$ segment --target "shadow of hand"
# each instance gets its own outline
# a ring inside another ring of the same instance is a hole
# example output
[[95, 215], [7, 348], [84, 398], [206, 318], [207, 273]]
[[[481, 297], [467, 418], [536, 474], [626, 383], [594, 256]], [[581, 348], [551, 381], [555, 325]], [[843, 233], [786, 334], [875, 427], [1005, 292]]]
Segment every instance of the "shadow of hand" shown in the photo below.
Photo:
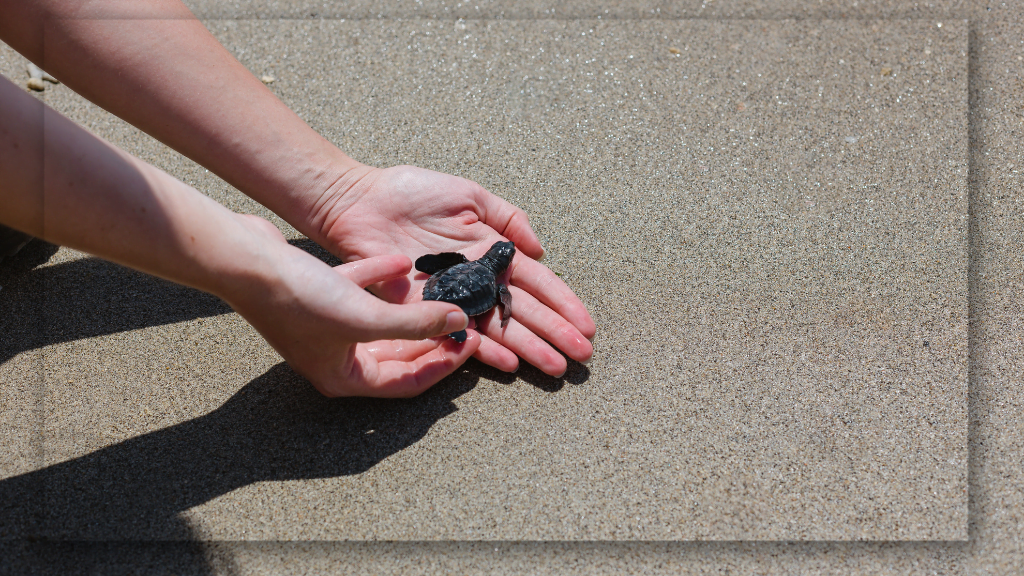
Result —
[[458, 374], [419, 397], [410, 400], [326, 399], [283, 363], [246, 385], [214, 412], [168, 428], [136, 437], [75, 459], [0, 481], [0, 538], [35, 537], [82, 540], [189, 539], [192, 534], [178, 514], [238, 488], [260, 481], [323, 478], [361, 473], [422, 438], [433, 424], [456, 410], [453, 400], [473, 387], [476, 378]]

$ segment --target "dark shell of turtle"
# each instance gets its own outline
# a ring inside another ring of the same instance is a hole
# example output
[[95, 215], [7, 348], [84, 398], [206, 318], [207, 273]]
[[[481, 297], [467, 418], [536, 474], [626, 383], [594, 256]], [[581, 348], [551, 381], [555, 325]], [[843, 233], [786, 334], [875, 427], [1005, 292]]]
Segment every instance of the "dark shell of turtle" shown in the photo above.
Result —
[[443, 272], [432, 275], [424, 287], [424, 300], [436, 300], [456, 304], [469, 316], [481, 315], [494, 307], [498, 301], [498, 289], [494, 274], [486, 268], [478, 265], [474, 262], [467, 262], [448, 268]]

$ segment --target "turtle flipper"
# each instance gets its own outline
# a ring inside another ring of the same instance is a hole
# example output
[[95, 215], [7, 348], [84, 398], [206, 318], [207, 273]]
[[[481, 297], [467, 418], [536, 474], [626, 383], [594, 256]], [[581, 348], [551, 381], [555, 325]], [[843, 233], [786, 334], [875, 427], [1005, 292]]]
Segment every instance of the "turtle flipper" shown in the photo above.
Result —
[[462, 263], [469, 262], [463, 254], [446, 252], [448, 253], [430, 254], [422, 256], [416, 260], [415, 265], [416, 270], [428, 274], [433, 274], [440, 271]]
[[506, 327], [511, 316], [512, 310], [511, 306], [512, 304], [512, 299], [511, 294], [508, 288], [505, 284], [498, 284], [498, 289], [500, 301], [502, 306], [501, 323], [502, 328]]
[[449, 337], [453, 339], [458, 343], [462, 343], [466, 341], [467, 337], [467, 333], [465, 329], [460, 331], [451, 333], [450, 332]]

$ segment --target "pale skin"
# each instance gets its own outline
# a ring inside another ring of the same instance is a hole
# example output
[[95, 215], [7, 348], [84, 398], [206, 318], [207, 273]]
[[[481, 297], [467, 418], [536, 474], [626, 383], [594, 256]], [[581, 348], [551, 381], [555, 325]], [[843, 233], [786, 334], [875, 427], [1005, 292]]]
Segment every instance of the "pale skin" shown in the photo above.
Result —
[[[356, 162], [312, 130], [220, 45], [183, 5], [174, 0], [81, 2], [0, 0], [0, 38], [76, 91], [201, 164], [281, 216], [296, 228], [347, 262], [334, 270], [287, 243], [270, 223], [254, 217], [236, 215], [182, 183], [85, 132], [6, 81], [0, 84], [0, 179], [13, 183], [0, 190], [0, 223], [219, 295], [235, 308], [299, 371], [327, 395], [412, 396], [434, 384], [473, 355], [500, 370], [515, 371], [520, 357], [555, 377], [566, 371], [566, 358], [589, 361], [595, 325], [581, 302], [560, 279], [538, 261], [544, 252], [524, 212], [468, 180], [409, 166], [378, 169]], [[514, 241], [518, 252], [508, 275], [514, 303], [512, 321], [504, 330], [494, 313], [469, 321], [476, 329], [462, 346], [447, 338], [424, 339], [459, 329], [467, 321], [454, 305], [420, 301], [424, 276], [411, 271], [411, 259], [427, 253], [459, 251], [473, 260], [502, 238]], [[46, 159], [45, 181], [38, 181], [40, 157]], [[40, 143], [25, 134], [41, 134], [44, 125], [47, 137]], [[363, 292], [367, 285], [388, 304]]]

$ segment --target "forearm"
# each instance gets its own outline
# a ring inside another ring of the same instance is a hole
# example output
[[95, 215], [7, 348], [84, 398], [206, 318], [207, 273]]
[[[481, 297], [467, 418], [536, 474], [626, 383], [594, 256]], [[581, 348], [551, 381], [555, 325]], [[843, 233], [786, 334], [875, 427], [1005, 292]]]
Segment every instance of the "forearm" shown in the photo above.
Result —
[[192, 188], [99, 139], [47, 107], [4, 78], [0, 77], [0, 183], [0, 223], [53, 242], [68, 246], [180, 283], [188, 285], [225, 297], [231, 287], [259, 277], [265, 267], [260, 239], [240, 223], [237, 216]]
[[237, 61], [178, 0], [109, 0], [70, 3], [65, 0], [0, 0], [0, 38], [76, 91], [211, 170], [315, 240], [322, 240], [320, 207], [360, 175], [361, 166], [315, 132]]

